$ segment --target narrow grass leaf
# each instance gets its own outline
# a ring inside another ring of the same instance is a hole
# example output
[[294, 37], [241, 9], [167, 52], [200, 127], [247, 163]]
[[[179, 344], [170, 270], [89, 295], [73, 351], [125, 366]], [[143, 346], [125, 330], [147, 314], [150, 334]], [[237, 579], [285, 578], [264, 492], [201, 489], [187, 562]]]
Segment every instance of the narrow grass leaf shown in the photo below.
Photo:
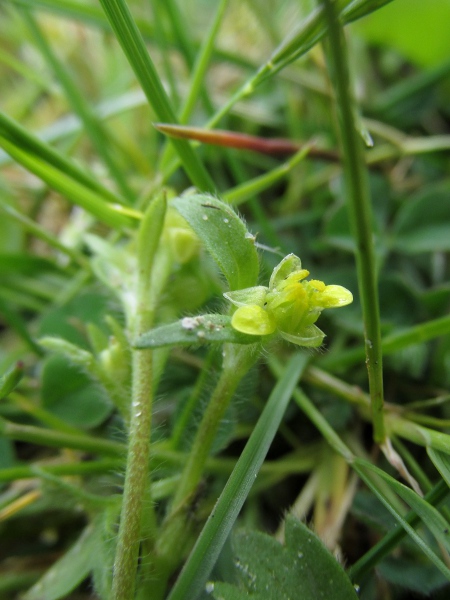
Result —
[[[403, 515], [401, 515], [389, 500], [385, 494], [368, 474], [367, 471], [381, 477], [398, 492], [398, 486], [402, 485], [385, 473], [367, 461], [357, 458], [352, 465], [355, 470], [366, 484], [405, 530], [412, 539], [435, 566], [450, 580], [450, 570], [431, 548], [411, 526]], [[427, 519], [426, 525], [434, 527], [432, 531], [434, 535], [439, 534], [439, 540], [444, 541], [448, 548], [448, 525], [441, 515], [438, 512], [439, 517], [431, 513], [432, 507], [422, 499], [419, 501], [410, 497], [405, 501], [414, 503], [414, 509], [420, 508], [422, 520]], [[418, 498], [417, 494], [411, 492]], [[443, 533], [446, 528], [447, 533]], [[443, 526], [442, 530], [438, 529]]]
[[220, 268], [228, 281], [231, 291], [256, 285], [259, 269], [259, 263], [255, 243], [255, 237], [249, 233], [243, 222], [229, 205], [213, 197], [206, 195], [186, 195], [174, 200], [173, 204], [196, 233]]
[[118, 188], [129, 202], [132, 197], [132, 193], [120, 166], [111, 152], [111, 142], [108, 138], [105, 128], [93, 109], [83, 96], [79, 86], [71, 76], [69, 71], [59, 59], [38, 25], [31, 12], [24, 10], [22, 12], [24, 20], [32, 35], [43, 57], [54, 73], [57, 80], [64, 90], [67, 100], [84, 125], [84, 130], [106, 166], [112, 179], [116, 182]]
[[97, 532], [94, 526], [90, 524], [83, 532], [75, 544], [56, 562], [48, 569], [44, 575], [28, 592], [23, 595], [23, 600], [56, 600], [66, 597], [89, 574], [97, 546]]
[[[124, 0], [100, 0], [106, 15], [127, 58], [148, 100], [160, 121], [176, 123], [177, 119], [169, 98], [166, 93], [137, 26]], [[188, 142], [181, 140], [173, 140], [173, 144], [187, 173], [194, 185], [204, 191], [214, 192], [215, 186], [210, 176]]]
[[434, 465], [450, 488], [450, 456], [443, 452], [438, 451], [432, 447], [427, 447], [427, 452]]
[[430, 530], [439, 542], [450, 552], [450, 547], [449, 524], [436, 508], [432, 506], [414, 491], [396, 480], [384, 471], [372, 465], [371, 466], [373, 471], [375, 472], [391, 486], [395, 491], [416, 513]]
[[[353, 581], [360, 581], [364, 574], [374, 567], [397, 546], [408, 533], [402, 526], [391, 530], [376, 544], [370, 549], [355, 563], [350, 568], [348, 572]], [[426, 494], [425, 499], [430, 505], [436, 506], [449, 494], [449, 490], [445, 482], [441, 480], [431, 491]], [[405, 516], [405, 520], [410, 526], [415, 527], [421, 520], [414, 511], [411, 511]]]
[[19, 148], [4, 138], [0, 137], [0, 145], [20, 164], [45, 182], [53, 189], [59, 192], [66, 198], [73, 203], [80, 206], [104, 223], [114, 228], [129, 227], [134, 227], [136, 223], [141, 217], [141, 213], [130, 208], [127, 208], [121, 204], [112, 204], [107, 201], [95, 191], [76, 180], [73, 179], [67, 174], [41, 159], [38, 155], [32, 154]]
[[30, 155], [34, 155], [44, 162], [72, 178], [77, 182], [96, 192], [109, 202], [120, 204], [125, 204], [125, 201], [102, 185], [94, 176], [79, 167], [55, 149], [31, 133], [5, 114], [0, 111], [0, 146], [4, 146], [1, 141], [3, 138], [15, 147], [22, 150]]
[[185, 566], [167, 600], [194, 600], [200, 593], [230, 532], [263, 462], [285, 412], [294, 389], [307, 363], [307, 355], [298, 353], [292, 357], [272, 393], [229, 479], [195, 545]]

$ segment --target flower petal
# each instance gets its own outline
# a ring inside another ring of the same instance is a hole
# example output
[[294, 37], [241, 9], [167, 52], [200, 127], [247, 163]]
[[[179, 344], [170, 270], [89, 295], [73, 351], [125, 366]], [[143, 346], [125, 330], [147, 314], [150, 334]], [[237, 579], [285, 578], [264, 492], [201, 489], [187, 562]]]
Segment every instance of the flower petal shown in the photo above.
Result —
[[325, 335], [317, 326], [313, 325], [309, 325], [300, 332], [298, 334], [294, 334], [279, 330], [281, 336], [288, 341], [300, 346], [311, 347], [319, 347], [322, 343]]
[[350, 304], [353, 300], [353, 296], [351, 292], [345, 288], [341, 286], [337, 285], [329, 285], [325, 287], [325, 289], [320, 295], [320, 297], [318, 301], [323, 308], [341, 307]]
[[276, 328], [275, 320], [273, 318], [270, 314], [258, 305], [251, 305], [249, 306], [241, 306], [233, 315], [231, 323], [233, 328], [243, 333], [246, 333], [252, 335], [268, 335], [274, 332]]
[[292, 253], [284, 258], [274, 269], [271, 276], [269, 284], [269, 289], [272, 290], [278, 285], [289, 275], [294, 271], [301, 271], [301, 259]]
[[268, 288], [264, 286], [254, 286], [256, 287], [246, 288], [241, 290], [237, 290], [224, 293], [224, 297], [238, 307], [249, 305], [254, 305], [263, 306], [268, 290]]

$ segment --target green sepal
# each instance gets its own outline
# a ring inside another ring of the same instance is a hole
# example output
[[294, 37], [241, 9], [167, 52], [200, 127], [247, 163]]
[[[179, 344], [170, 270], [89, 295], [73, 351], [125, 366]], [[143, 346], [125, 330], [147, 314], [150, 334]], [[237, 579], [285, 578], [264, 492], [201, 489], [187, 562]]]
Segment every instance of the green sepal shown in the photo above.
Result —
[[185, 317], [174, 323], [160, 326], [145, 333], [137, 338], [132, 346], [137, 349], [154, 348], [173, 345], [184, 346], [216, 342], [217, 343], [223, 343], [227, 342], [241, 344], [251, 344], [258, 341], [260, 337], [253, 335], [246, 335], [234, 329], [231, 325], [231, 317], [222, 315], [209, 314], [192, 317]]
[[264, 286], [255, 286], [255, 287], [223, 293], [223, 296], [233, 304], [238, 307], [249, 305], [257, 305], [262, 307], [265, 301], [266, 295], [267, 297], [268, 288]]
[[243, 222], [229, 205], [211, 196], [202, 194], [193, 194], [180, 197], [173, 201], [173, 205], [189, 224], [198, 236], [227, 279], [231, 291], [254, 286], [257, 281], [259, 270], [259, 262], [255, 244], [255, 237], [249, 233]]
[[270, 279], [269, 286], [270, 290], [274, 289], [277, 286], [289, 275], [293, 272], [302, 270], [302, 266], [300, 258], [292, 253], [282, 259], [282, 261], [275, 267], [273, 271]]
[[318, 347], [322, 344], [325, 334], [316, 326], [312, 324], [306, 327], [302, 330], [301, 335], [286, 332], [279, 329], [280, 335], [286, 340], [297, 345], [307, 347]]

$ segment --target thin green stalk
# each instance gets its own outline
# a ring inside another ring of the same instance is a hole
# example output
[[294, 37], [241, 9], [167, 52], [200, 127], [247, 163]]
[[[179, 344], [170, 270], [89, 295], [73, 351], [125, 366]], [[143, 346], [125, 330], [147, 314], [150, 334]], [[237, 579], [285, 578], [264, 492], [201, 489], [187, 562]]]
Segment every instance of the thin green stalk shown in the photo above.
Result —
[[379, 114], [383, 114], [410, 98], [430, 89], [450, 74], [450, 60], [447, 60], [437, 66], [432, 66], [405, 79], [401, 78], [399, 82], [391, 86], [386, 90], [379, 94], [371, 104], [370, 109]]
[[174, 69], [173, 69], [170, 58], [171, 58], [168, 41], [166, 35], [164, 20], [162, 13], [164, 7], [160, 0], [151, 0], [154, 24], [155, 24], [155, 45], [158, 49], [160, 51], [164, 70], [164, 75], [168, 83], [171, 99], [174, 106], [179, 106], [180, 100]]
[[123, 174], [123, 169], [116, 162], [110, 150], [110, 142], [102, 123], [82, 94], [79, 86], [72, 78], [53, 50], [47, 39], [42, 33], [32, 14], [27, 10], [22, 11], [25, 22], [33, 37], [42, 55], [52, 69], [59, 83], [64, 90], [68, 102], [84, 124], [84, 130], [106, 166], [112, 179], [116, 182], [118, 188], [129, 203], [133, 197], [133, 193]]
[[99, 439], [86, 434], [76, 435], [33, 426], [21, 425], [7, 421], [0, 417], [0, 433], [4, 436], [10, 439], [29, 442], [36, 444], [50, 447], [69, 448], [80, 450], [91, 453], [105, 454], [105, 455], [122, 457], [125, 452], [125, 448], [123, 444], [106, 440]]
[[[67, 463], [52, 465], [39, 465], [40, 470], [44, 471], [57, 476], [81, 476], [100, 473], [117, 472], [121, 471], [123, 467], [123, 461], [119, 459], [105, 459], [94, 461]], [[0, 482], [5, 483], [21, 479], [36, 478], [36, 471], [34, 466], [26, 466], [19, 466], [2, 469], [0, 469]]]
[[186, 30], [186, 20], [180, 10], [176, 1], [172, 0], [165, 0], [163, 3], [171, 22], [173, 31], [179, 47], [184, 57], [186, 64], [189, 68], [192, 68], [195, 58], [195, 49], [193, 45], [189, 34]]
[[397, 438], [393, 438], [393, 445], [407, 466], [408, 470], [410, 473], [418, 483], [421, 489], [424, 493], [428, 493], [432, 488], [432, 484], [429, 478], [414, 456], [404, 444]]
[[[158, 119], [164, 122], [177, 123], [176, 116], [145, 45], [144, 41], [125, 1], [126, 0], [100, 0], [105, 13], [130, 64], [149, 102], [156, 114]], [[214, 192], [215, 186], [213, 181], [198, 157], [194, 152], [189, 143], [183, 140], [171, 140], [187, 173], [191, 180], [200, 190]]]
[[384, 422], [382, 355], [376, 261], [373, 240], [372, 214], [366, 168], [363, 155], [362, 141], [359, 134], [355, 117], [355, 107], [350, 85], [350, 78], [343, 35], [333, 3], [329, 0], [324, 0], [324, 7], [329, 29], [329, 46], [328, 57], [332, 78], [336, 91], [341, 139], [343, 149], [344, 171], [348, 200], [349, 215], [356, 244], [356, 259], [359, 289], [363, 314], [366, 357], [372, 408], [372, 413], [375, 442], [384, 443], [386, 435]]
[[202, 478], [207, 460], [220, 423], [227, 407], [242, 378], [258, 358], [258, 354], [252, 346], [241, 346], [226, 344], [224, 348], [224, 362], [222, 372], [198, 429], [169, 512], [157, 543], [157, 551], [160, 558], [160, 576], [164, 581], [178, 564], [189, 533], [186, 513], [193, 495]]
[[0, 208], [10, 217], [22, 225], [31, 234], [47, 243], [50, 247], [55, 248], [67, 256], [68, 256], [81, 267], [89, 271], [91, 270], [91, 266], [88, 260], [81, 253], [65, 245], [61, 242], [57, 238], [31, 219], [6, 202], [2, 199], [0, 199]]
[[0, 290], [0, 299], [5, 300], [13, 306], [23, 308], [37, 313], [41, 313], [46, 310], [47, 304], [41, 300], [30, 296], [28, 293], [24, 293], [16, 289], [12, 289], [8, 288], [4, 285]]
[[18, 392], [12, 392], [9, 397], [10, 402], [18, 407], [23, 411], [42, 423], [44, 425], [59, 432], [73, 434], [79, 436], [83, 436], [84, 432], [66, 422], [50, 412], [34, 403]]
[[285, 162], [269, 172], [250, 180], [235, 187], [222, 194], [222, 198], [227, 202], [235, 206], [237, 206], [253, 196], [265, 190], [271, 186], [276, 184], [279, 180], [283, 178], [298, 164], [309, 154], [310, 146], [306, 145]]
[[439, 431], [434, 430], [412, 422], [393, 414], [386, 415], [386, 427], [391, 434], [396, 435], [424, 447], [430, 447], [444, 452], [450, 455], [450, 435]]
[[0, 311], [3, 319], [11, 329], [15, 331], [18, 335], [35, 354], [42, 357], [45, 351], [36, 342], [29, 333], [27, 324], [19, 311], [12, 307], [10, 303], [6, 301], [5, 302], [0, 294]]
[[205, 384], [211, 376], [211, 371], [214, 362], [215, 350], [210, 350], [206, 357], [202, 368], [199, 374], [194, 388], [179, 417], [178, 418], [173, 430], [171, 438], [171, 448], [174, 450], [178, 450], [181, 444], [182, 438], [185, 433], [188, 423], [198, 403]]
[[[132, 352], [132, 397], [126, 471], [120, 523], [114, 566], [112, 593], [112, 600], [132, 600], [134, 595], [143, 517], [144, 500], [149, 494], [149, 478], [148, 467], [149, 463], [153, 386], [153, 355], [151, 350], [134, 350]], [[154, 262], [163, 226], [167, 203], [163, 193], [151, 203], [142, 221], [138, 237], [138, 277], [136, 295], [137, 304], [135, 322], [131, 325], [135, 338], [153, 327], [156, 299], [151, 285]], [[153, 505], [149, 501], [148, 512], [148, 522], [154, 523]]]

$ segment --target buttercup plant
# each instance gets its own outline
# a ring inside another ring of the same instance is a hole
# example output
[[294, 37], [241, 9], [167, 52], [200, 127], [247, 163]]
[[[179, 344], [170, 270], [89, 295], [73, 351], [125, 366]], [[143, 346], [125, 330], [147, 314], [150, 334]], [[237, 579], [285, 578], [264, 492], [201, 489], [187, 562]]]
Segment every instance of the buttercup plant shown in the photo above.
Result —
[[[440, 81], [449, 73], [448, 52], [432, 65], [430, 57], [439, 45], [418, 44], [412, 21], [424, 32], [428, 15], [447, 41], [444, 1], [403, 3], [386, 0], [290, 0], [267, 2], [153, 0], [1, 1], [0, 77], [3, 84], [0, 116], [0, 581], [2, 600], [92, 600], [218, 600], [287, 598], [349, 600], [375, 600], [377, 593], [399, 600], [410, 590], [425, 597], [448, 597], [450, 444], [448, 411], [450, 303], [448, 165], [442, 152], [450, 147], [445, 128], [449, 100]], [[321, 327], [321, 311], [344, 307], [341, 315], [332, 310]], [[347, 60], [347, 41], [358, 58]], [[326, 352], [310, 352], [325, 342]], [[407, 57], [408, 37], [415, 54]], [[334, 273], [319, 282], [319, 272]]]

